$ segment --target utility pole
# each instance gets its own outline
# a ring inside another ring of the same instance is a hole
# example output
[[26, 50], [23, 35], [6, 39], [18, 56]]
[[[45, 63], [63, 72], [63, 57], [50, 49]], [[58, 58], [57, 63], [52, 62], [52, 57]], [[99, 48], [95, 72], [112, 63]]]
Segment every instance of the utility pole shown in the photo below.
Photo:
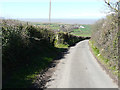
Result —
[[51, 0], [50, 0], [50, 4], [49, 11], [49, 23], [51, 23]]

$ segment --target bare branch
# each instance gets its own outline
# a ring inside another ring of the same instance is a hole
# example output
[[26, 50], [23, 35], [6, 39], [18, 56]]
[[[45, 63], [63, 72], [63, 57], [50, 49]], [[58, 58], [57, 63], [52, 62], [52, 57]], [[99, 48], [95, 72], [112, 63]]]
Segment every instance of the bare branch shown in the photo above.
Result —
[[112, 9], [116, 12], [120, 12], [117, 7], [118, 7], [118, 5], [120, 2], [120, 0], [117, 2], [116, 1], [116, 6], [115, 7], [110, 4], [110, 0], [106, 1], [106, 0], [103, 1]]

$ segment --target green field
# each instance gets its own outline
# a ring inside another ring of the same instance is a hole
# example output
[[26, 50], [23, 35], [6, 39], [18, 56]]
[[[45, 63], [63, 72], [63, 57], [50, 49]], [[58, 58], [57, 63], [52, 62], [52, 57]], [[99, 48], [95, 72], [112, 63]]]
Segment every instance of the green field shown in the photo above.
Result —
[[73, 31], [71, 33], [78, 36], [90, 37], [91, 35], [91, 25], [81, 25], [86, 28], [73, 29]]
[[[63, 28], [60, 27], [61, 25], [66, 26], [64, 29], [66, 29], [69, 31], [71, 29], [67, 28], [68, 27], [74, 28], [75, 25], [70, 24], [66, 24], [54, 23], [48, 24], [50, 23], [46, 23], [34, 22], [30, 23], [34, 25], [39, 25], [41, 27], [46, 27], [51, 29], [52, 30], [56, 30], [54, 31], [59, 30], [61, 30], [59, 31], [63, 30]], [[85, 24], [81, 25], [79, 23], [78, 26], [82, 26], [85, 28], [73, 29], [71, 33], [72, 34], [77, 36], [90, 37], [91, 35], [91, 25], [83, 25]]]
[[50, 27], [51, 29], [56, 30], [60, 29], [59, 25], [57, 24], [51, 24]]

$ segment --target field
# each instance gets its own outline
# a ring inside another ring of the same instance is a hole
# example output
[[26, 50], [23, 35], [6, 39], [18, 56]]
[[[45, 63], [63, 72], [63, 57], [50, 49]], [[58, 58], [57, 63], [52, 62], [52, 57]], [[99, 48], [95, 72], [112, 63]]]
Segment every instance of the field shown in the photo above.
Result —
[[61, 28], [60, 27], [59, 24], [55, 23], [50, 24], [48, 23], [43, 23], [37, 22], [33, 22], [30, 24], [36, 25], [42, 27], [44, 27], [49, 28], [53, 30], [57, 30]]
[[73, 29], [73, 31], [71, 33], [77, 36], [90, 37], [91, 35], [91, 25], [81, 25], [85, 28]]
[[[30, 24], [36, 25], [42, 27], [50, 28], [51, 30], [58, 31], [69, 32], [74, 35], [76, 36], [89, 37], [91, 36], [91, 26], [89, 23], [88, 25], [86, 24], [87, 25], [83, 24], [84, 25], [78, 24], [68, 24], [54, 23], [50, 23], [52, 24], [46, 23], [33, 22]], [[85, 28], [80, 28], [80, 26], [84, 27]], [[77, 25], [79, 28], [76, 28]]]

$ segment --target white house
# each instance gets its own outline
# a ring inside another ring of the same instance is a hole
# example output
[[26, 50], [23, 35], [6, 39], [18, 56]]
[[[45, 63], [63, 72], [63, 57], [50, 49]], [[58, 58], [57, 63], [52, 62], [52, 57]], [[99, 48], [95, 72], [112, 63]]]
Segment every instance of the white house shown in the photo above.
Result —
[[80, 28], [86, 28], [84, 26], [80, 26]]

